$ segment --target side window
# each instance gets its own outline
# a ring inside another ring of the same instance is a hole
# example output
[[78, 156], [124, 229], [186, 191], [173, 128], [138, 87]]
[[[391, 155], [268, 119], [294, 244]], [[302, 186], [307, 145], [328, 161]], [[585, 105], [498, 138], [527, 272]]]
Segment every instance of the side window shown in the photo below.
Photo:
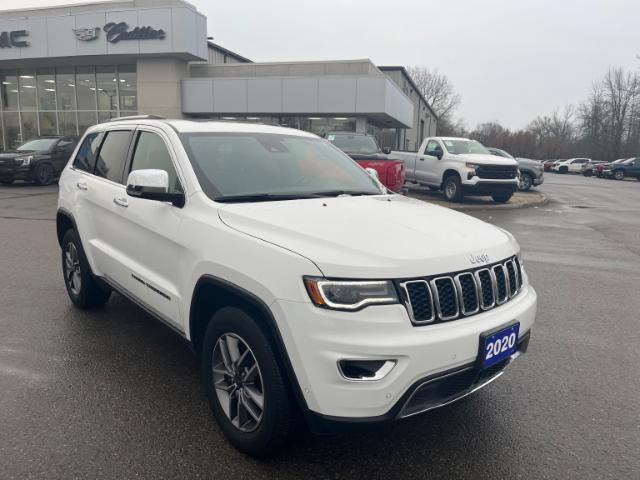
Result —
[[97, 151], [103, 137], [103, 135], [100, 131], [99, 133], [92, 133], [86, 136], [74, 160], [73, 165], [76, 168], [91, 173], [93, 173], [95, 165]]
[[148, 169], [159, 169], [167, 172], [169, 179], [169, 193], [183, 192], [179, 182], [176, 171], [172, 162], [171, 157], [164, 141], [158, 134], [142, 131], [139, 134], [134, 154], [132, 159], [130, 171]]
[[427, 143], [425, 150], [426, 155], [427, 154], [432, 154], [439, 150], [441, 150], [441, 148], [437, 141], [433, 140], [432, 140]]
[[62, 152], [67, 153], [72, 153], [78, 141], [74, 139], [69, 137], [65, 137], [60, 140], [57, 145], [57, 149]]
[[123, 130], [107, 132], [106, 137], [100, 149], [95, 169], [95, 175], [112, 181], [118, 183], [123, 183], [122, 178], [124, 167], [127, 157], [132, 132]]

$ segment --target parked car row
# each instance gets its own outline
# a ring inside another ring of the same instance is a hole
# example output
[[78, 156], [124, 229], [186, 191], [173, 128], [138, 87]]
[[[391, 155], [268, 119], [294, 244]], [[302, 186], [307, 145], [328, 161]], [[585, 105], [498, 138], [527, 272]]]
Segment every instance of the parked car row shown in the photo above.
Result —
[[618, 159], [612, 162], [608, 162], [586, 158], [574, 158], [563, 160], [549, 160], [544, 163], [544, 169], [560, 174], [571, 173], [580, 173], [586, 177], [595, 176], [603, 178], [613, 178], [617, 180], [622, 180], [628, 177], [634, 177], [640, 180], [640, 157]]
[[540, 186], [544, 181], [544, 169], [542, 163], [535, 160], [523, 158], [515, 158], [510, 154], [504, 150], [498, 148], [490, 147], [487, 149], [494, 155], [514, 159], [518, 162], [519, 172], [519, 190], [528, 191], [534, 186]]

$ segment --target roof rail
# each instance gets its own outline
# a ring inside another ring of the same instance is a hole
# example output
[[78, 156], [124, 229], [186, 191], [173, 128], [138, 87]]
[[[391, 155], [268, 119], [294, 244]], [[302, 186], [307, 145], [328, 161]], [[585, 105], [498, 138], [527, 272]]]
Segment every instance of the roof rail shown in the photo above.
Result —
[[166, 119], [165, 117], [157, 115], [137, 115], [133, 116], [128, 116], [112, 118], [113, 119], [108, 120], [108, 122], [112, 122], [126, 120], [162, 120]]

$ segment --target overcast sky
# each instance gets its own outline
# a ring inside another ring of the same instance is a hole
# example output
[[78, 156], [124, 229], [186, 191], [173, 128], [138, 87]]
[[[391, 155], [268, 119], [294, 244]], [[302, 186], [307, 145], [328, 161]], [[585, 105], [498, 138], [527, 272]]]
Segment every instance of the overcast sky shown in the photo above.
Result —
[[[288, 0], [190, 0], [208, 19], [208, 29], [215, 42], [255, 61], [321, 60], [370, 58], [377, 65], [422, 65], [437, 69], [449, 77], [463, 98], [458, 113], [470, 128], [479, 122], [492, 120], [514, 128], [522, 128], [536, 116], [585, 98], [592, 83], [614, 65], [636, 70], [640, 65], [636, 55], [640, 53], [640, 1], [636, 0], [383, 0], [324, 0], [318, 1]], [[87, 2], [70, 0], [0, 0], [1, 9]]]

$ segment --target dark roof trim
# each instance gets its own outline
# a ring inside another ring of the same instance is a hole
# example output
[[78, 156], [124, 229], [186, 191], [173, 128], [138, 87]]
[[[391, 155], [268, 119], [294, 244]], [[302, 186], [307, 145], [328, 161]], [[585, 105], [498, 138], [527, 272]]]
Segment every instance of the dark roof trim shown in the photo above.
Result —
[[377, 66], [378, 69], [382, 71], [401, 71], [415, 91], [419, 94], [420, 98], [424, 101], [432, 115], [438, 120], [438, 117], [433, 110], [430, 105], [415, 84], [412, 78], [404, 66]]
[[242, 62], [247, 63], [253, 63], [251, 60], [238, 54], [208, 40], [208, 47], [215, 50], [232, 57]]

